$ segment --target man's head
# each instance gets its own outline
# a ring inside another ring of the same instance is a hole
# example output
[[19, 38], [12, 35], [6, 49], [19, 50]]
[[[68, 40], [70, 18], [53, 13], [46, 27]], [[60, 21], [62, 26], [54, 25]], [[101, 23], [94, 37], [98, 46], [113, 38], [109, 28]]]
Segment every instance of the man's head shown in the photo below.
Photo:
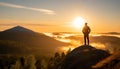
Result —
[[87, 22], [85, 24], [87, 27]]

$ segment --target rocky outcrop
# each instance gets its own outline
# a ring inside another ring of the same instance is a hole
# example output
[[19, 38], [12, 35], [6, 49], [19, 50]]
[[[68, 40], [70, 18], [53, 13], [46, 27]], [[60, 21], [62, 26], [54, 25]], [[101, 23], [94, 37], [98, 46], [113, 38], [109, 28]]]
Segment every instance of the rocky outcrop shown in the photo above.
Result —
[[120, 69], [120, 51], [115, 53], [114, 54], [107, 58], [97, 63], [97, 64], [91, 67], [94, 69]]
[[93, 64], [94, 65], [103, 59], [109, 56], [110, 54], [108, 52], [98, 49], [95, 48], [91, 46], [87, 45], [84, 45], [80, 46], [76, 48], [67, 55], [63, 61], [61, 65], [61, 69], [92, 69]]

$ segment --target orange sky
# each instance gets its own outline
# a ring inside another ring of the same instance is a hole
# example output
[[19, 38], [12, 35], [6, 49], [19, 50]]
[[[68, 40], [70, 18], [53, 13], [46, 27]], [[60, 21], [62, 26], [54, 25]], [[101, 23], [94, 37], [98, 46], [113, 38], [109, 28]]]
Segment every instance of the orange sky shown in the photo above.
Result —
[[87, 21], [88, 23], [88, 24], [92, 30], [92, 32], [98, 32], [96, 33], [107, 32], [120, 32], [120, 11], [120, 7], [119, 9], [120, 3], [119, 5], [120, 1], [118, 0], [81, 0], [64, 0], [57, 1], [59, 0], [53, 0], [49, 1], [49, 0], [44, 1], [38, 0], [28, 0], [24, 1], [10, 0], [0, 0], [0, 31], [2, 31], [4, 30], [12, 27], [18, 25], [24, 26], [38, 32], [79, 32], [82, 30], [78, 28], [75, 28], [73, 25], [73, 21], [74, 21], [76, 17], [81, 17]]

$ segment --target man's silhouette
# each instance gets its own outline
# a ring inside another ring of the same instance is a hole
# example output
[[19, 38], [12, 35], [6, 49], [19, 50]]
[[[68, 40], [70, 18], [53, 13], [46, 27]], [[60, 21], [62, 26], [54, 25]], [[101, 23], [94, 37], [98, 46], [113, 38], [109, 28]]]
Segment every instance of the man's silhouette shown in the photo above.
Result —
[[84, 42], [86, 46], [86, 39], [87, 41], [89, 46], [89, 34], [91, 31], [90, 27], [86, 24], [88, 23], [85, 23], [85, 25], [82, 30], [82, 31], [84, 35]]

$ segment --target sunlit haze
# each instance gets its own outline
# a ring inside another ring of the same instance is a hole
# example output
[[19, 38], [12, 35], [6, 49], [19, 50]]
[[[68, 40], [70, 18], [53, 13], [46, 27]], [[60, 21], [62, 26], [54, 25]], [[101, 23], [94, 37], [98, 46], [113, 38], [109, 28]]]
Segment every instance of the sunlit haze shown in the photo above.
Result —
[[[59, 41], [67, 43], [70, 43], [70, 45], [66, 46], [62, 46], [58, 49], [61, 51], [64, 51], [65, 52], [69, 50], [70, 48], [72, 50], [77, 47], [83, 44], [83, 35], [78, 34], [76, 33], [77, 34], [73, 33], [70, 34], [66, 33], [60, 33], [57, 35], [55, 35], [51, 33], [43, 33], [46, 35], [54, 38]], [[91, 41], [90, 44], [90, 45], [98, 49], [100, 49], [105, 50], [109, 48], [109, 46], [114, 46], [111, 44], [108, 43], [110, 42], [106, 42], [110, 40], [111, 42], [110, 37], [118, 37], [119, 39], [120, 35], [113, 35], [107, 34], [109, 35], [105, 34], [92, 34], [91, 37], [97, 37], [98, 39], [96, 39], [97, 40], [95, 41]], [[101, 39], [100, 42], [95, 42], [98, 40], [99, 40], [99, 36], [100, 37], [105, 36], [105, 35], [109, 37], [107, 41], [107, 38], [104, 38], [103, 41]], [[95, 40], [95, 39], [91, 39], [91, 40]], [[70, 38], [71, 36], [72, 38], [73, 39]], [[112, 43], [115, 44], [117, 43]]]

